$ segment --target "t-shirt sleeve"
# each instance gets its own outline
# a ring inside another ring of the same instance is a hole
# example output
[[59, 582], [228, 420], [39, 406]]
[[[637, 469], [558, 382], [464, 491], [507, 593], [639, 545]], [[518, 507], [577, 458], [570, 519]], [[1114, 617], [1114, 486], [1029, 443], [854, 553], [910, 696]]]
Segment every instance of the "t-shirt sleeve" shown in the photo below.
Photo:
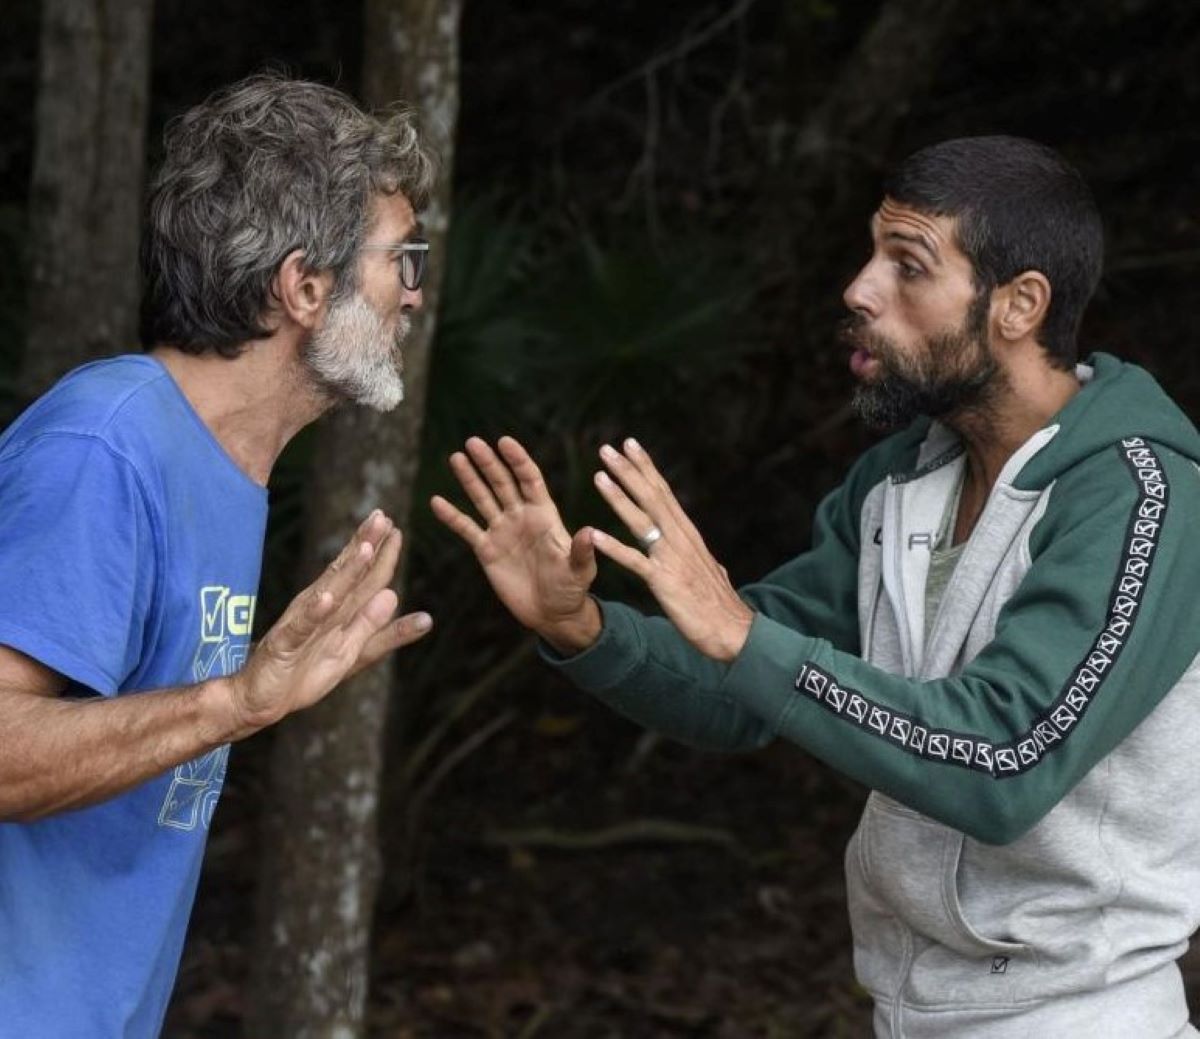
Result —
[[114, 695], [135, 668], [141, 655], [156, 582], [156, 550], [153, 525], [143, 486], [133, 465], [97, 437], [77, 434], [47, 433], [0, 455], [0, 643], [16, 649], [83, 686], [103, 695]]

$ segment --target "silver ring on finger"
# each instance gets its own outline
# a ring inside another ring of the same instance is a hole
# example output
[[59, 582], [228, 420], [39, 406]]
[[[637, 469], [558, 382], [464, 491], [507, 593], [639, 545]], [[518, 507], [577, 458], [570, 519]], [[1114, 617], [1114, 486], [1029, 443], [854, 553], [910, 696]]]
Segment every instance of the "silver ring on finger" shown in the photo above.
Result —
[[663, 537], [663, 533], [658, 526], [652, 526], [646, 533], [637, 538], [637, 539], [643, 550], [648, 551], [658, 541]]

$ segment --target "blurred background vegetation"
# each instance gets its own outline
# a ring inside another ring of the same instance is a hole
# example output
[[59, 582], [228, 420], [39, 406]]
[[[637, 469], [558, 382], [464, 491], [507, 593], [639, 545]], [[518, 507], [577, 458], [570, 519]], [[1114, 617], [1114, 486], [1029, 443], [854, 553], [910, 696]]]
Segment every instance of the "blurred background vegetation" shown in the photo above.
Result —
[[[805, 546], [812, 509], [869, 440], [848, 414], [846, 358], [832, 337], [842, 289], [867, 253], [867, 223], [887, 166], [917, 147], [946, 137], [995, 131], [1031, 136], [1061, 149], [1091, 183], [1107, 222], [1107, 273], [1085, 325], [1083, 352], [1104, 348], [1149, 367], [1194, 416], [1200, 413], [1200, 355], [1192, 343], [1200, 254], [1200, 9], [1190, 0], [1020, 0], [990, 5], [912, 0], [605, 0], [466, 0], [460, 29], [461, 89], [451, 220], [407, 565], [409, 604], [435, 614], [436, 635], [403, 657], [388, 727], [383, 886], [373, 946], [369, 1028], [377, 1036], [827, 1036], [864, 1034], [869, 1009], [852, 982], [839, 859], [864, 794], [789, 747], [735, 760], [710, 757], [648, 738], [539, 670], [531, 643], [493, 602], [471, 557], [434, 524], [423, 504], [431, 492], [454, 493], [444, 459], [469, 435], [516, 434], [539, 457], [570, 524], [610, 524], [590, 486], [597, 446], [632, 432], [651, 448], [735, 581], [748, 581]], [[155, 163], [164, 122], [217, 87], [269, 63], [358, 92], [363, 56], [362, 10], [334, 0], [158, 1], [154, 17], [147, 162]], [[167, 1035], [235, 1036], [246, 1009], [251, 905], [266, 792], [267, 733], [235, 749]], [[19, 410], [27, 299], [27, 223], [37, 72], [38, 4], [7, 3], [0, 72], [0, 423]], [[296, 587], [316, 429], [295, 441], [276, 472], [260, 621], [267, 623]], [[639, 591], [606, 570], [600, 592], [635, 599]]]

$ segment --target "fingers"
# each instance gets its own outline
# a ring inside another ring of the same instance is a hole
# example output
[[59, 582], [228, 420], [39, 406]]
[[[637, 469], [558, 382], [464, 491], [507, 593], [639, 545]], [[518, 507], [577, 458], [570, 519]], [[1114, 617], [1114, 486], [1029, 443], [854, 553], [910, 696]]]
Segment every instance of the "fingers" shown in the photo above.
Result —
[[349, 550], [356, 540], [367, 541], [376, 547], [394, 525], [391, 519], [380, 509], [376, 508], [370, 512], [359, 525], [354, 535], [343, 551]]
[[500, 437], [497, 446], [500, 454], [516, 478], [522, 497], [527, 501], [533, 503], [549, 503], [551, 499], [540, 469], [522, 445], [512, 436]]
[[298, 649], [336, 613], [343, 600], [346, 590], [365, 575], [375, 554], [374, 548], [369, 541], [353, 541], [350, 554], [344, 551], [309, 588], [294, 598], [264, 641], [281, 653], [288, 653]]
[[617, 514], [639, 541], [655, 526], [670, 540], [679, 536], [679, 522], [665, 499], [670, 493], [664, 482], [661, 487], [654, 486], [643, 472], [625, 455], [606, 444], [600, 448], [601, 458], [613, 475], [604, 480], [604, 473], [597, 473], [596, 486]]
[[414, 612], [398, 618], [377, 634], [372, 641], [385, 637], [393, 648], [399, 648], [413, 643], [424, 637], [433, 629], [433, 618], [426, 612]]
[[601, 495], [635, 538], [642, 539], [655, 524], [645, 511], [632, 501], [622, 488], [607, 473], [597, 472], [594, 477], [594, 483]]
[[512, 507], [520, 503], [520, 495], [510, 470], [486, 441], [479, 437], [470, 437], [466, 444], [467, 454], [486, 480], [491, 492], [502, 508]]
[[[400, 533], [381, 510], [374, 510], [359, 526], [354, 535], [338, 555], [309, 587], [294, 598], [269, 636], [274, 648], [284, 653], [296, 650], [320, 628], [344, 613], [344, 605], [350, 600], [357, 607], [392, 578], [400, 550]], [[364, 594], [356, 596], [358, 589], [365, 589]]]
[[374, 556], [366, 572], [345, 597], [337, 612], [339, 620], [344, 620], [361, 608], [375, 593], [391, 583], [395, 575], [403, 544], [403, 537], [400, 530], [393, 527], [377, 548]]
[[599, 452], [603, 463], [633, 502], [648, 515], [654, 517], [652, 523], [661, 521], [661, 508], [655, 509], [658, 497], [644, 476], [631, 460], [608, 444], [603, 444]]
[[374, 510], [362, 523], [343, 549], [314, 583], [311, 587], [331, 593], [339, 605], [349, 590], [357, 585], [366, 569], [365, 564], [369, 564], [384, 541], [395, 529], [391, 519], [379, 510]]
[[[496, 451], [480, 437], [469, 437], [464, 452], [455, 452], [450, 459], [451, 469], [486, 525], [492, 524], [502, 511], [525, 502], [540, 504], [553, 504], [539, 468], [520, 443], [507, 435], [499, 440]], [[470, 543], [469, 530], [455, 530]], [[449, 525], [450, 514], [446, 513], [443, 521]]]
[[468, 544], [472, 549], [476, 549], [485, 537], [484, 531], [469, 517], [446, 499], [440, 496], [433, 496], [430, 501], [430, 507], [436, 518]]
[[393, 651], [418, 641], [432, 630], [433, 622], [429, 614], [421, 612], [415, 612], [390, 621], [368, 638], [361, 650], [353, 674], [374, 665]]
[[462, 452], [455, 452], [450, 458], [451, 469], [479, 514], [486, 523], [491, 523], [500, 513], [501, 507], [492, 491], [481, 477], [471, 459]]
[[386, 626], [393, 616], [398, 606], [398, 598], [394, 590], [387, 588], [376, 592], [354, 616], [344, 628], [345, 645], [350, 662], [356, 662], [369, 639]]
[[591, 530], [591, 539], [596, 550], [622, 567], [644, 580], [648, 580], [651, 572], [652, 562], [645, 554], [598, 530]]
[[691, 527], [691, 523], [666, 479], [661, 475], [649, 453], [634, 438], [628, 437], [624, 443], [625, 455], [640, 473], [648, 485], [657, 495], [675, 518], [684, 526]]
[[[624, 453], [618, 452], [608, 444], [599, 449], [602, 459], [622, 485], [635, 505], [641, 507], [652, 525], [657, 525], [666, 532], [671, 532], [690, 541], [695, 548], [704, 548], [704, 542], [697, 529], [675, 496], [669, 484], [656, 468], [648, 452], [632, 437], [623, 441]], [[645, 531], [634, 530], [639, 535]]]
[[569, 553], [569, 564], [572, 571], [581, 576], [590, 584], [595, 575], [597, 567], [591, 527], [578, 530], [572, 538]]

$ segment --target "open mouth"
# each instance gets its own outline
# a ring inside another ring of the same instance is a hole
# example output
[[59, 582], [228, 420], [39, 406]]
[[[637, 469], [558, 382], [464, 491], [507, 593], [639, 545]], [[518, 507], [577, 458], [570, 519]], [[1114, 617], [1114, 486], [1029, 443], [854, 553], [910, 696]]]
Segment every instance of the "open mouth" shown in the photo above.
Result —
[[849, 365], [852, 372], [855, 376], [860, 378], [870, 375], [879, 367], [880, 362], [866, 347], [856, 346], [851, 354]]
[[873, 373], [880, 365], [880, 361], [866, 344], [871, 340], [864, 321], [858, 316], [853, 316], [842, 322], [838, 330], [840, 341], [850, 349], [849, 367], [856, 378], [863, 378]]

